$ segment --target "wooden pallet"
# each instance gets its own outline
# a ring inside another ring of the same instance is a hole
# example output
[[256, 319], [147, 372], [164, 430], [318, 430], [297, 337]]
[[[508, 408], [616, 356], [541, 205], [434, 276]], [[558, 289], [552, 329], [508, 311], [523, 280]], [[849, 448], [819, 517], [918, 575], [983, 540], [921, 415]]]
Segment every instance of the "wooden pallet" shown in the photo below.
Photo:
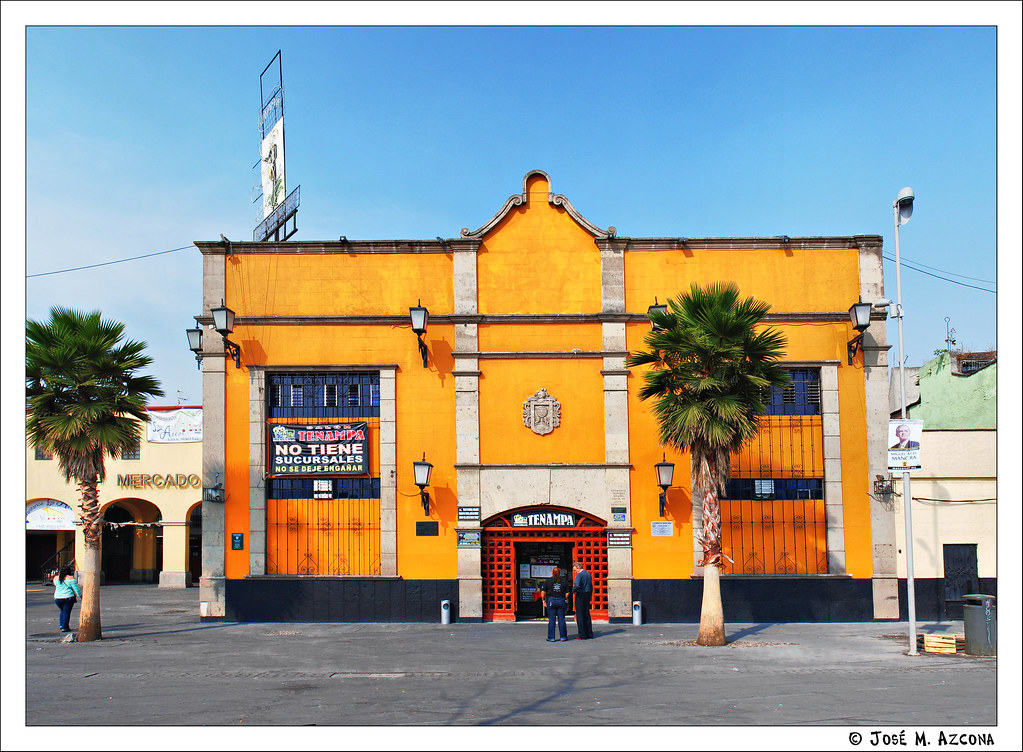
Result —
[[926, 652], [946, 654], [955, 654], [956, 652], [965, 648], [965, 637], [958, 635], [944, 635], [922, 634], [918, 636], [918, 647], [922, 644], [924, 651]]

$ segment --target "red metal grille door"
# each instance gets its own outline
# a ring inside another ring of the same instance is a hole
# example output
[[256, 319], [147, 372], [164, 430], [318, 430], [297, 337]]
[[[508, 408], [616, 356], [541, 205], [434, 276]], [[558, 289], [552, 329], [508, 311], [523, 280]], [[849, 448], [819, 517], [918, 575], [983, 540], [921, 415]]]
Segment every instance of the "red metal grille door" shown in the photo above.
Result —
[[593, 594], [591, 602], [591, 617], [599, 621], [608, 621], [607, 568], [607, 541], [603, 522], [580, 515], [576, 528], [516, 528], [511, 526], [507, 515], [487, 522], [483, 534], [481, 562], [483, 599], [483, 620], [488, 621], [514, 621], [516, 617], [516, 563], [515, 544], [523, 542], [559, 542], [571, 544], [573, 559], [581, 561], [591, 574], [593, 582]]
[[606, 536], [602, 530], [598, 533], [594, 531], [579, 531], [574, 538], [574, 559], [582, 562], [585, 568], [590, 572], [593, 582], [593, 594], [591, 602], [591, 618], [601, 621], [608, 621], [607, 566], [607, 545]]
[[515, 557], [512, 537], [505, 532], [484, 535], [484, 543], [482, 555], [483, 601], [483, 616], [484, 620], [515, 621], [515, 580], [514, 573]]

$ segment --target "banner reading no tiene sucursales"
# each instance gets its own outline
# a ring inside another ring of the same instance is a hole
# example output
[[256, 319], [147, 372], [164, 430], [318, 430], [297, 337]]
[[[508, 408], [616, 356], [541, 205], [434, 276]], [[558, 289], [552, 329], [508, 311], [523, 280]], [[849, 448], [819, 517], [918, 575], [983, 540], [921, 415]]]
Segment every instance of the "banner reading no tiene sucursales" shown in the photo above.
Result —
[[270, 450], [270, 476], [330, 475], [359, 475], [369, 473], [368, 442], [368, 422], [347, 423], [310, 425], [269, 424]]

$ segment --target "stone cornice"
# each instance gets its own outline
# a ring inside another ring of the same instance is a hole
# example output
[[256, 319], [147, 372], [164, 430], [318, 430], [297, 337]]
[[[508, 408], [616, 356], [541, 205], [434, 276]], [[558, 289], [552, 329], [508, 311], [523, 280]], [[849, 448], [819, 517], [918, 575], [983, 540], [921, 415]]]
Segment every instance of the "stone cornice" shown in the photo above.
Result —
[[339, 255], [362, 254], [446, 254], [458, 252], [476, 252], [481, 242], [476, 239], [446, 239], [438, 237], [434, 240], [365, 240], [311, 241], [260, 242], [242, 241], [193, 241], [204, 255], [266, 255], [270, 254], [291, 255]]
[[[471, 232], [466, 228], [462, 229], [463, 236], [459, 238], [437, 238], [433, 240], [349, 240], [343, 237], [336, 241], [293, 241], [271, 242], [234, 241], [192, 241], [203, 255], [265, 255], [270, 254], [299, 255], [396, 254], [413, 254], [477, 252], [481, 244], [483, 235], [490, 230], [512, 209], [525, 203], [527, 197], [524, 193], [510, 197], [500, 211], [480, 229]], [[615, 235], [613, 227], [603, 231], [581, 216], [563, 195], [549, 193], [548, 200], [551, 205], [563, 207], [581, 227], [593, 234], [595, 244], [602, 250], [640, 252], [663, 251], [795, 249], [807, 250], [857, 249], [878, 252], [882, 244], [882, 236], [870, 235], [816, 237], [730, 237], [708, 238], [666, 237], [624, 237]]]
[[763, 250], [767, 249], [816, 250], [849, 249], [865, 247], [872, 247], [881, 243], [881, 236], [857, 235], [853, 236], [801, 237], [776, 236], [768, 237], [719, 237], [701, 238], [627, 237], [619, 236], [595, 241], [602, 250], [628, 251], [639, 252], [645, 251], [710, 250]]

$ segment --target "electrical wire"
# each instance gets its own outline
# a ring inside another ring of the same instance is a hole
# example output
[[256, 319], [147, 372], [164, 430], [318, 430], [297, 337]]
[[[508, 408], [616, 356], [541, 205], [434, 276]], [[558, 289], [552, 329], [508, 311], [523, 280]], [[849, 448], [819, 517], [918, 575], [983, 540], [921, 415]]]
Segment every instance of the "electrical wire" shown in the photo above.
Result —
[[[993, 281], [979, 278], [975, 278], [934, 267], [915, 261], [914, 259], [902, 258], [902, 262], [907, 262], [934, 271], [941, 272], [952, 276], [990, 284], [996, 284]], [[893, 257], [886, 257], [892, 260], [894, 260]]]
[[[937, 278], [950, 283], [994, 294], [996, 294], [996, 291], [960, 282], [928, 272], [911, 265], [911, 264], [902, 259], [901, 264], [906, 267], [923, 274]], [[891, 261], [895, 260], [893, 256], [884, 255], [884, 258]]]
[[194, 248], [194, 244], [182, 247], [138, 256], [134, 257], [84, 266], [26, 275], [26, 278], [32, 278], [58, 274], [82, 270], [94, 268], [152, 257]]

